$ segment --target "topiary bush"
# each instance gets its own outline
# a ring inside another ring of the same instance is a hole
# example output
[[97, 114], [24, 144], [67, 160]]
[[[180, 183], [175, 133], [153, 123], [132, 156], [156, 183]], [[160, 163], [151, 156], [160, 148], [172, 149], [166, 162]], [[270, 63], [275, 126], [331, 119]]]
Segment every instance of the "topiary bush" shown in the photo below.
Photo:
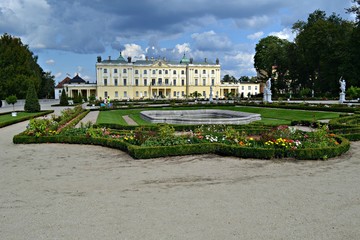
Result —
[[60, 101], [60, 105], [63, 106], [68, 106], [69, 104], [67, 95], [64, 89], [63, 89], [61, 94]]
[[26, 112], [40, 112], [41, 108], [40, 105], [35, 88], [34, 84], [35, 83], [31, 82], [29, 87], [27, 91], [26, 98], [25, 102], [24, 109]]

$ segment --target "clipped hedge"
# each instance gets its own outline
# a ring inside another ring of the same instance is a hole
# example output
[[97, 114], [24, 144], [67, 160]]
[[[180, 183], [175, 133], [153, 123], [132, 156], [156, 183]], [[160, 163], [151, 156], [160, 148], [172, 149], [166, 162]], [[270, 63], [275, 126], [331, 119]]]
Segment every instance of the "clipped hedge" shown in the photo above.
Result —
[[292, 151], [287, 151], [269, 148], [255, 148], [243, 147], [235, 145], [228, 145], [217, 143], [188, 144], [184, 145], [169, 146], [147, 147], [136, 146], [120, 140], [108, 138], [92, 138], [84, 136], [63, 136], [59, 135], [35, 137], [25, 135], [21, 133], [13, 137], [14, 144], [25, 143], [59, 143], [82, 144], [98, 145], [118, 149], [129, 153], [129, 155], [136, 159], [143, 159], [163, 157], [213, 153], [225, 156], [233, 156], [241, 158], [247, 158], [268, 159], [284, 157], [294, 157], [295, 159], [310, 160], [325, 159], [338, 156], [349, 150], [350, 146], [349, 140], [341, 137], [337, 137], [337, 141], [341, 143], [334, 147], [297, 149]]
[[317, 148], [297, 149], [295, 152], [295, 158], [301, 160], [310, 160], [325, 159], [335, 157], [340, 155], [348, 151], [350, 147], [350, 143], [349, 140], [342, 137], [337, 137], [337, 141], [341, 143], [335, 147]]
[[[9, 121], [4, 122], [0, 123], [0, 128], [17, 123], [31, 119], [42, 116], [50, 114], [54, 112], [53, 110], [46, 110], [48, 111], [43, 111], [31, 116], [20, 117], [17, 117]], [[5, 113], [1, 115], [9, 114], [11, 113]]]

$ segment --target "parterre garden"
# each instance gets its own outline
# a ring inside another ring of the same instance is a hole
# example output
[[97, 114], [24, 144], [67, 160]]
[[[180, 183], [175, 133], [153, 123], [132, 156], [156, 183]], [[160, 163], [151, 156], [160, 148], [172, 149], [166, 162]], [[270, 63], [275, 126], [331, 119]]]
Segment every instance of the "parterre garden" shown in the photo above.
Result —
[[[90, 123], [83, 124], [78, 128], [73, 127], [89, 112], [79, 106], [72, 109], [65, 109], [60, 116], [54, 116], [31, 120], [27, 129], [13, 138], [14, 143], [71, 143], [100, 145], [119, 149], [127, 152], [134, 158], [140, 159], [171, 156], [181, 155], [213, 153], [226, 156], [236, 156], [242, 158], [252, 158], [267, 159], [278, 158], [309, 159], [326, 159], [340, 155], [347, 151], [350, 146], [349, 140], [356, 140], [360, 139], [359, 114], [356, 113], [352, 115], [344, 114], [340, 118], [338, 113], [328, 112], [319, 112], [284, 110], [263, 108], [249, 109], [238, 107], [241, 112], [245, 110], [260, 113], [265, 116], [265, 120], [246, 125], [191, 125], [143, 124], [136, 126], [129, 126], [120, 120], [124, 114], [131, 116], [135, 121], [142, 123], [142, 119], [138, 115], [141, 109], [127, 109], [108, 111], [101, 111], [98, 119], [98, 123], [94, 125]], [[304, 132], [288, 125], [310, 125], [318, 128], [312, 132]], [[326, 117], [332, 119], [329, 124], [321, 124], [318, 120]], [[284, 126], [284, 122], [291, 123]], [[278, 115], [277, 119], [270, 120]]]

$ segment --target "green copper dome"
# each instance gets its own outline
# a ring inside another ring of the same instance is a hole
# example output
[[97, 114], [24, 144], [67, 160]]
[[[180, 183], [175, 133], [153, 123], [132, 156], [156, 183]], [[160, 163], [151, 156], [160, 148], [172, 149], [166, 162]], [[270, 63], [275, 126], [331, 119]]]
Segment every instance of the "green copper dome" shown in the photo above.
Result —
[[122, 55], [121, 51], [120, 54], [118, 58], [117, 59], [118, 61], [122, 61], [126, 62], [126, 61]]
[[190, 62], [191, 61], [187, 58], [186, 57], [184, 52], [184, 55], [182, 59], [180, 61], [181, 64], [189, 64]]

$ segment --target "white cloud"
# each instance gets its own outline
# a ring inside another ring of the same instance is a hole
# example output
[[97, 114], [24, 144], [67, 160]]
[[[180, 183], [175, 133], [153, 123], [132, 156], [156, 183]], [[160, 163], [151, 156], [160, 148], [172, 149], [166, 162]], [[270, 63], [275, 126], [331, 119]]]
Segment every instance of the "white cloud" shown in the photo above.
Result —
[[282, 31], [276, 32], [272, 32], [268, 35], [276, 36], [282, 39], [285, 39], [289, 41], [293, 41], [296, 36], [296, 34], [292, 32], [292, 30], [288, 28], [284, 28]]
[[253, 34], [248, 35], [247, 38], [253, 40], [260, 39], [264, 34], [264, 32], [260, 31], [261, 32], [257, 32]]
[[46, 61], [46, 64], [50, 65], [54, 65], [55, 64], [55, 60], [51, 59], [50, 59]]
[[212, 50], [210, 51], [223, 50], [227, 50], [231, 49], [232, 44], [230, 40], [227, 36], [223, 35], [219, 35], [212, 30], [211, 31], [200, 33], [195, 33], [191, 35], [191, 36], [194, 41], [197, 48], [197, 49], [205, 51]]
[[54, 74], [55, 78], [58, 78], [62, 76], [62, 72], [56, 72], [58, 73]]
[[182, 54], [191, 52], [190, 44], [188, 43], [184, 43], [182, 44], [177, 44], [173, 50], [171, 51], [174, 53]]
[[258, 29], [263, 27], [269, 24], [271, 21], [269, 17], [265, 15], [261, 15], [263, 16], [253, 16], [249, 18], [244, 18], [235, 20], [236, 25], [240, 28], [249, 28]]
[[126, 44], [124, 45], [125, 49], [122, 51], [122, 55], [125, 57], [132, 57], [133, 60], [140, 59], [145, 59], [145, 52], [140, 45], [138, 45], [133, 43], [131, 44]]
[[80, 73], [83, 71], [83, 67], [81, 66], [77, 66], [77, 72]]

